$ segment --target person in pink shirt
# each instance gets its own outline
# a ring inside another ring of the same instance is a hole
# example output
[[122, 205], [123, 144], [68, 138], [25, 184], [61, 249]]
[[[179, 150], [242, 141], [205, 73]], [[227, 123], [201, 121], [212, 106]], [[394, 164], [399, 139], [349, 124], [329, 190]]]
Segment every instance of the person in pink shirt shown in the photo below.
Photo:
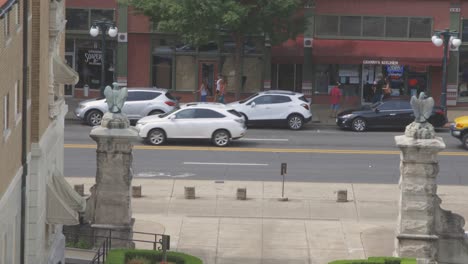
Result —
[[342, 93], [339, 87], [341, 83], [337, 82], [336, 86], [333, 87], [330, 92], [330, 99], [331, 109], [331, 113], [330, 117], [336, 117], [337, 115], [338, 110], [340, 106], [341, 96], [342, 98]]

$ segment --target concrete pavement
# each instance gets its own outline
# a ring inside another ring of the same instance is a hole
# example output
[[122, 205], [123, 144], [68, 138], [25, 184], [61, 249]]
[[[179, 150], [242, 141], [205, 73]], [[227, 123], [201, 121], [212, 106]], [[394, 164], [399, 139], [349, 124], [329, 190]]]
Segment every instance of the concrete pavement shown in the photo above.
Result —
[[[167, 234], [171, 236], [171, 250], [185, 252], [198, 256], [207, 264], [250, 263], [292, 263], [324, 264], [336, 259], [357, 259], [372, 256], [392, 255], [394, 243], [399, 192], [397, 185], [375, 184], [321, 183], [285, 182], [285, 195], [290, 200], [286, 202], [277, 201], [281, 194], [281, 182], [241, 181], [218, 182], [197, 180], [174, 179], [136, 178], [132, 180], [134, 186], [141, 185], [143, 197], [132, 199], [133, 215], [135, 219], [135, 231]], [[468, 219], [468, 209], [466, 208], [468, 187], [452, 186], [439, 186], [439, 196], [443, 199], [442, 207], [455, 212]], [[89, 189], [94, 182], [94, 178], [76, 178], [68, 177], [69, 184], [85, 184], [85, 192], [89, 193]], [[187, 185], [195, 187], [197, 200], [184, 200], [184, 189]], [[336, 203], [336, 190], [347, 190], [349, 202]], [[238, 187], [247, 188], [247, 201], [236, 200], [236, 191]], [[150, 248], [149, 244], [136, 243], [138, 248]], [[147, 239], [136, 235], [136, 239]]]

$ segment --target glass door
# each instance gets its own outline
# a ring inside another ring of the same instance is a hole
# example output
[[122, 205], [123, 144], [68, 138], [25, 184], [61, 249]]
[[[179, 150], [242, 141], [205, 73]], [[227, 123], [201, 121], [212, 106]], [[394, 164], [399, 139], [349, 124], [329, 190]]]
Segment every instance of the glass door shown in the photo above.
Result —
[[200, 61], [199, 64], [199, 76], [198, 85], [197, 89], [199, 89], [202, 83], [202, 81], [205, 81], [208, 91], [208, 96], [212, 96], [215, 92], [216, 88], [216, 84], [218, 72], [218, 67], [217, 62], [211, 61]]

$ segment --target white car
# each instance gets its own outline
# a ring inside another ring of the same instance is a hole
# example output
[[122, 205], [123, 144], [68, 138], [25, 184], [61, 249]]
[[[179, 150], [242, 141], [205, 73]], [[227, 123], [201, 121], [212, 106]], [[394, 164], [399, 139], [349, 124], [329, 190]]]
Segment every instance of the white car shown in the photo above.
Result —
[[[177, 106], [178, 102], [166, 89], [150, 88], [128, 88], [128, 96], [122, 109], [122, 113], [126, 114], [129, 119], [135, 121], [145, 116], [165, 113], [173, 110]], [[105, 98], [97, 98], [95, 99], [87, 100], [80, 103], [75, 110], [75, 115], [82, 120], [83, 120], [91, 126], [100, 125], [104, 113], [108, 111], [108, 106]]]
[[140, 137], [144, 139], [146, 143], [154, 145], [160, 145], [165, 143], [167, 139], [210, 139], [214, 145], [221, 147], [228, 146], [232, 139], [237, 139], [243, 137], [246, 131], [245, 121], [242, 115], [230, 107], [223, 104], [215, 103], [189, 103], [180, 106], [180, 108], [168, 113], [164, 114], [145, 117], [139, 120], [136, 125]]
[[310, 103], [303, 94], [290, 91], [278, 90], [270, 90], [268, 91], [260, 92], [253, 95], [246, 99], [228, 104], [228, 105], [236, 110], [244, 116], [248, 125], [259, 124], [263, 125], [286, 124], [291, 130], [298, 130], [302, 128], [304, 124], [312, 119], [312, 114], [310, 110]]

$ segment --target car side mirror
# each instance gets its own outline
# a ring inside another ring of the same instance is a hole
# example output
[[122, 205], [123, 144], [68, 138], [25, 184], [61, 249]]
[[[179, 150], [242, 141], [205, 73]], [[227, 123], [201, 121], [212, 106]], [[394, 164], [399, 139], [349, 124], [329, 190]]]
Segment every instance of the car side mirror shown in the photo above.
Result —
[[255, 107], [256, 105], [255, 101], [254, 103], [253, 101], [251, 104], [251, 107]]
[[174, 120], [176, 117], [176, 115], [171, 115], [171, 117], [170, 115], [168, 119], [170, 120]]

